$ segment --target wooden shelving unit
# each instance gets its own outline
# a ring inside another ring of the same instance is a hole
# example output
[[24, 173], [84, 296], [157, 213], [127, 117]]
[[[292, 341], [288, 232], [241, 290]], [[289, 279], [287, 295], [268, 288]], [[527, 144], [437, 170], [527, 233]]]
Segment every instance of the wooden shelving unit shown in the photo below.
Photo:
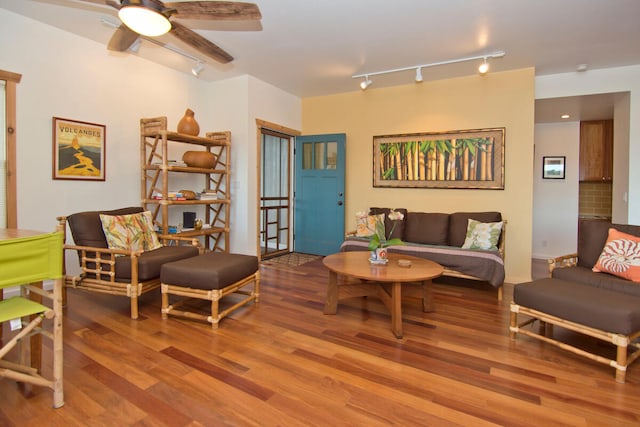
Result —
[[[169, 211], [171, 207], [190, 205], [205, 205], [204, 226], [201, 230], [190, 229], [178, 232], [177, 235], [183, 237], [203, 237], [205, 249], [213, 251], [229, 251], [230, 190], [230, 154], [231, 132], [207, 132], [204, 137], [196, 137], [167, 130], [167, 117], [156, 117], [140, 119], [141, 202], [144, 209], [152, 212], [154, 223], [162, 234], [169, 234]], [[201, 174], [204, 178], [203, 187], [193, 190], [198, 191], [203, 189], [217, 193], [218, 199], [196, 200], [173, 200], [169, 198], [169, 185], [172, 174]], [[172, 165], [168, 156], [169, 145], [178, 143], [186, 144], [185, 151], [202, 149], [212, 153], [218, 158], [214, 169]]]

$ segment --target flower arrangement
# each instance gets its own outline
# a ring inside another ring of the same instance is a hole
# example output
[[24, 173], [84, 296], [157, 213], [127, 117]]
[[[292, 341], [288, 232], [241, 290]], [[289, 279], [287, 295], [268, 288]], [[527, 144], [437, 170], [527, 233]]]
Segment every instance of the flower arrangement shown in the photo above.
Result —
[[388, 215], [389, 219], [393, 221], [393, 225], [389, 233], [389, 237], [385, 236], [385, 226], [384, 221], [376, 221], [375, 232], [371, 238], [368, 247], [369, 251], [374, 251], [379, 248], [385, 248], [392, 245], [404, 245], [404, 242], [398, 238], [391, 238], [395, 229], [397, 222], [403, 219], [404, 215], [400, 212], [391, 209]]

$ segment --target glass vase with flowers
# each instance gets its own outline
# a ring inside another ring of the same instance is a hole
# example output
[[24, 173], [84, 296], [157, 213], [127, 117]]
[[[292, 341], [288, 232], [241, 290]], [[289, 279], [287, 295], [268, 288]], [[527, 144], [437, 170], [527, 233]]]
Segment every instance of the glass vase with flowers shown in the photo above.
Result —
[[391, 238], [396, 227], [398, 221], [403, 220], [404, 216], [402, 213], [391, 209], [387, 217], [394, 223], [387, 237], [385, 234], [385, 225], [383, 219], [377, 219], [375, 226], [375, 232], [369, 241], [368, 248], [371, 252], [369, 260], [371, 264], [385, 264], [388, 262], [387, 251], [387, 247], [394, 245], [404, 245], [404, 243], [399, 237]]

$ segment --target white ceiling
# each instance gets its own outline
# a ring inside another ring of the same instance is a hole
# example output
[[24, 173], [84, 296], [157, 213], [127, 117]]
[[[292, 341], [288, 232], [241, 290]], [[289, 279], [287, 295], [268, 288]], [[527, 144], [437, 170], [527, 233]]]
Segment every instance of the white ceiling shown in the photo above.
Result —
[[[248, 74], [300, 97], [324, 95], [357, 90], [359, 81], [352, 79], [352, 75], [443, 61], [504, 50], [506, 56], [490, 61], [492, 71], [499, 71], [535, 67], [536, 75], [576, 72], [578, 65], [586, 64], [587, 70], [640, 64], [640, 0], [317, 0], [255, 0], [262, 13], [261, 23], [235, 22], [217, 23], [208, 21], [182, 20], [181, 22], [229, 52], [235, 59], [232, 63], [223, 65], [213, 62], [169, 35], [162, 36], [160, 40], [203, 60], [208, 64], [200, 79], [212, 81]], [[108, 6], [77, 0], [0, 0], [0, 7], [63, 29], [106, 45], [114, 29], [100, 22], [104, 18], [118, 23], [116, 10]], [[105, 51], [105, 55], [119, 56], [135, 54], [190, 74], [194, 61], [144, 40], [138, 53], [117, 53]], [[582, 97], [555, 104], [550, 100], [536, 107], [536, 122], [546, 121], [547, 107], [572, 106], [578, 113], [592, 110], [591, 104], [609, 103], [603, 110], [611, 109], [612, 94], [599, 97]], [[469, 62], [422, 69], [426, 81], [475, 74], [478, 63]], [[372, 77], [374, 88], [413, 82], [414, 71], [407, 71]]]

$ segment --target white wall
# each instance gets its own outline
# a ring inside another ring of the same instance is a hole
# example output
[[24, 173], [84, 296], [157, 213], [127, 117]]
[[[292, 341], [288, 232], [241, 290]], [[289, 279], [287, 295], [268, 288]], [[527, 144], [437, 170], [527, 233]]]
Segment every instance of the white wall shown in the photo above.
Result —
[[[22, 74], [22, 81], [17, 87], [17, 145], [18, 227], [46, 231], [54, 229], [57, 216], [84, 210], [107, 209], [140, 204], [139, 119], [143, 117], [167, 116], [169, 129], [175, 129], [186, 108], [194, 110], [201, 132], [227, 130], [232, 131], [232, 250], [249, 253], [255, 253], [255, 212], [249, 212], [255, 204], [255, 141], [255, 118], [251, 115], [260, 113], [262, 118], [300, 129], [301, 117], [300, 99], [248, 76], [212, 83], [201, 81], [187, 74], [163, 67], [132, 55], [108, 52], [105, 46], [10, 12], [0, 8], [0, 40], [4, 41], [0, 55], [0, 69]], [[52, 180], [52, 116], [106, 124], [106, 178], [105, 182]], [[248, 106], [260, 99], [255, 107]]]
[[[629, 100], [623, 99], [615, 105], [614, 118], [616, 122], [614, 132], [613, 221], [640, 225], [640, 186], [636, 185], [640, 180], [640, 170], [637, 166], [640, 162], [640, 65], [587, 71], [582, 73], [570, 73], [542, 76], [536, 77], [536, 99], [540, 99], [606, 93], [629, 92]], [[624, 192], [628, 192], [628, 203], [623, 200]], [[621, 166], [620, 162], [626, 162], [626, 167]], [[628, 136], [627, 142], [621, 139]], [[628, 121], [628, 128], [623, 124]], [[628, 130], [628, 134], [620, 129]]]
[[[577, 247], [579, 156], [579, 139], [580, 127], [579, 122], [536, 124], [535, 129], [534, 179], [533, 184], [533, 223], [532, 254], [533, 258], [544, 259], [575, 252]], [[542, 156], [566, 156], [565, 179], [542, 179]]]

